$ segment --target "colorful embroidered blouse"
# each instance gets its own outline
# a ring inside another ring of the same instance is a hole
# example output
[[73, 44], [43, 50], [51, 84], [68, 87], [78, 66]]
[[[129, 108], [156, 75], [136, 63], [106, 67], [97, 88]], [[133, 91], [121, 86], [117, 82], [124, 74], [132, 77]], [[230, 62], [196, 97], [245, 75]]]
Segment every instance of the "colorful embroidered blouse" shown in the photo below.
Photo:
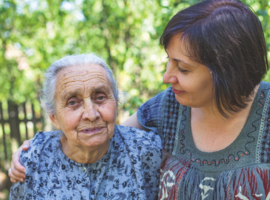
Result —
[[161, 180], [159, 194], [160, 199], [221, 200], [226, 199], [243, 200], [254, 199], [261, 200], [265, 199], [270, 200], [270, 101], [270, 83], [262, 82], [259, 89], [251, 109], [250, 114], [245, 125], [240, 134], [234, 142], [224, 149], [216, 152], [208, 153], [198, 150], [194, 144], [191, 132], [190, 117], [191, 108], [179, 104], [175, 98], [174, 94], [171, 87], [148, 101], [139, 108], [137, 115], [139, 122], [146, 128], [159, 133], [163, 144], [163, 157], [161, 167]]
[[60, 141], [61, 132], [41, 132], [36, 134], [27, 152], [22, 151], [20, 159], [21, 163], [26, 167], [26, 177], [24, 183], [19, 182], [13, 185], [10, 192], [10, 199], [22, 199], [26, 200], [35, 199], [53, 199], [74, 200], [85, 199], [83, 200], [94, 199], [102, 200], [105, 199], [139, 199], [141, 200], [156, 199], [158, 194], [159, 177], [161, 157], [161, 141], [158, 135], [153, 132], [147, 132], [133, 128], [120, 126], [116, 126], [114, 135], [110, 142], [110, 146], [108, 152], [99, 160], [92, 164], [81, 164], [69, 159], [62, 151]]

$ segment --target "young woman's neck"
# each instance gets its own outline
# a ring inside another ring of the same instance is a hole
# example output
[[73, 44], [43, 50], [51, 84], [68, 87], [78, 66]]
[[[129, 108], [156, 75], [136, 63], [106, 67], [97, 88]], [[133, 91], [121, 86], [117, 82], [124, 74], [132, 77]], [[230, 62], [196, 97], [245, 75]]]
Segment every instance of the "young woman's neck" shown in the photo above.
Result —
[[254, 100], [256, 96], [258, 89], [258, 85], [254, 91], [254, 95], [250, 97], [250, 100], [246, 108], [239, 111], [239, 112], [232, 114], [227, 118], [221, 115], [218, 111], [217, 107], [191, 108], [191, 129], [193, 140], [195, 145], [200, 151], [207, 152], [213, 152], [221, 150], [229, 146], [238, 137], [245, 125], [249, 115]]
[[252, 94], [252, 96], [250, 96], [250, 101], [247, 102], [247, 104], [246, 108], [243, 109], [238, 112], [234, 113], [228, 113], [230, 112], [225, 113], [229, 116], [227, 118], [222, 115], [219, 111], [215, 103], [212, 103], [208, 106], [200, 108], [191, 108], [193, 113], [195, 112], [201, 118], [206, 120], [217, 121], [224, 121], [222, 122], [233, 120], [233, 119], [244, 115], [242, 114], [248, 113], [248, 115], [250, 111], [255, 98], [260, 85], [257, 85], [254, 90]]

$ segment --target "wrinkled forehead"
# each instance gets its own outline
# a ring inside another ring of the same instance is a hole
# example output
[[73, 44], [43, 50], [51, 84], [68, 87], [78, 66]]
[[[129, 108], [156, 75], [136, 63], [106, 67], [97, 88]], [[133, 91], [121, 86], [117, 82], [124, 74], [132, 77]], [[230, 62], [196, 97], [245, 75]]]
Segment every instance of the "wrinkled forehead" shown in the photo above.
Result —
[[98, 75], [100, 78], [100, 76], [104, 76], [104, 78], [107, 78], [106, 72], [104, 68], [101, 66], [97, 64], [84, 64], [82, 65], [75, 65], [66, 67], [60, 70], [57, 74], [57, 78], [67, 78], [77, 76], [93, 76]]
[[101, 66], [97, 64], [88, 64], [86, 65], [79, 65], [66, 67], [62, 69], [58, 72], [56, 76], [57, 80], [56, 79], [58, 89], [62, 89], [61, 90], [65, 88], [64, 86], [81, 84], [86, 83], [90, 86], [94, 86], [98, 84], [101, 84], [111, 88], [111, 85], [106, 73], [105, 69]]

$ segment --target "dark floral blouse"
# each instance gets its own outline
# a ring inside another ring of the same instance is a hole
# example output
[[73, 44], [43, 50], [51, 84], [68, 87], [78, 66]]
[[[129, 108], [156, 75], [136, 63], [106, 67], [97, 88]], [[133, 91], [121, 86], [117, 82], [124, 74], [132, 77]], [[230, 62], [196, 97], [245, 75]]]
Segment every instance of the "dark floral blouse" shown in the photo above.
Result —
[[114, 135], [110, 142], [110, 146], [108, 152], [98, 161], [92, 164], [81, 164], [69, 159], [61, 150], [60, 137], [62, 133], [60, 131], [42, 132], [37, 133], [34, 138], [28, 151], [22, 151], [20, 158], [21, 162], [26, 168], [26, 177], [24, 183], [20, 182], [13, 185], [10, 192], [10, 199], [62, 199], [74, 200], [85, 199], [96, 199], [100, 200], [105, 199], [138, 199], [142, 200], [147, 199], [157, 199], [161, 157], [161, 141], [158, 135], [153, 132], [147, 132], [130, 127], [116, 126]]

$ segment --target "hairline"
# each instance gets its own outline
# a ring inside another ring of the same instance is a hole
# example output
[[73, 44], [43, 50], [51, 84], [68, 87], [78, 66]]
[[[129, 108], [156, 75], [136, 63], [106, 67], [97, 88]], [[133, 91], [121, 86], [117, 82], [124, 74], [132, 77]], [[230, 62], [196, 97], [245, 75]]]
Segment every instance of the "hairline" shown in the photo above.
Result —
[[[54, 62], [47, 70], [44, 74], [45, 78], [43, 85], [42, 91], [41, 104], [44, 110], [48, 115], [52, 115], [55, 114], [55, 103], [56, 85], [59, 72], [66, 68], [74, 66], [93, 65], [97, 65], [102, 66], [106, 73], [106, 75], [111, 85], [110, 86], [113, 92], [113, 95], [115, 99], [117, 106], [119, 99], [118, 94], [118, 90], [117, 88], [115, 79], [113, 77], [112, 71], [109, 69], [106, 63], [103, 59], [96, 55], [92, 53], [90, 54], [86, 54], [72, 55], [66, 56]], [[51, 92], [50, 91], [49, 97], [47, 97], [48, 89], [48, 85]], [[48, 83], [49, 76], [53, 76]], [[90, 59], [86, 61], [85, 62], [86, 59]], [[81, 59], [80, 61], [78, 60]]]

